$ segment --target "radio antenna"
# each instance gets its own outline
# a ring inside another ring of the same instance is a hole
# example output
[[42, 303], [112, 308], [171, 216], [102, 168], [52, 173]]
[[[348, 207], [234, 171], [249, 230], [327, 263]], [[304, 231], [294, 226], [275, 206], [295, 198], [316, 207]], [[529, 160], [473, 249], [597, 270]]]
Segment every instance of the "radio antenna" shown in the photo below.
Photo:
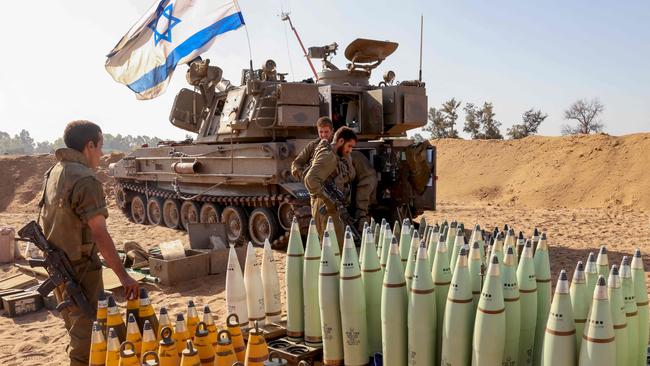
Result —
[[288, 12], [282, 12], [280, 16], [282, 21], [288, 21], [290, 26], [296, 37], [303, 52], [304, 56], [306, 59], [314, 75], [316, 81], [318, 81], [318, 76], [313, 64], [310, 58], [309, 57], [307, 52], [295, 27], [294, 27], [292, 23]]
[[423, 16], [421, 13], [420, 41], [420, 46], [419, 65], [419, 82], [422, 82], [422, 62], [423, 42]]

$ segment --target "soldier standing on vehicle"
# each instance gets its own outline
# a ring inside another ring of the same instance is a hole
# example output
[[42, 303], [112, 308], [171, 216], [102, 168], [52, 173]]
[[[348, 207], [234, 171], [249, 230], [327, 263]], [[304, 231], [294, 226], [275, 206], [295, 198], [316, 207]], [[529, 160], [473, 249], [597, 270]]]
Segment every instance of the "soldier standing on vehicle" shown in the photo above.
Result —
[[331, 119], [327, 117], [320, 117], [316, 123], [319, 137], [308, 143], [299, 153], [292, 163], [291, 168], [291, 174], [302, 182], [306, 171], [309, 167], [317, 147], [321, 140], [326, 140], [331, 142], [334, 131]]
[[[75, 269], [78, 282], [91, 305], [96, 308], [99, 294], [104, 291], [102, 277], [102, 266], [97, 252], [101, 253], [108, 266], [114, 271], [124, 288], [126, 299], [137, 297], [139, 292], [139, 283], [128, 275], [121, 262], [106, 226], [108, 214], [102, 183], [97, 180], [93, 170], [98, 168], [102, 154], [103, 138], [100, 127], [90, 121], [73, 121], [66, 126], [63, 137], [67, 148], [56, 149], [55, 155], [58, 161], [46, 174], [41, 202], [43, 231], [49, 243], [65, 252]], [[77, 366], [88, 365], [93, 319], [85, 315], [76, 305], [62, 310], [61, 314], [70, 337], [70, 341], [67, 351], [70, 358], [70, 365]], [[67, 297], [63, 288], [57, 288], [54, 292], [59, 303]]]
[[350, 203], [350, 183], [355, 179], [355, 172], [349, 156], [357, 142], [357, 137], [352, 129], [345, 127], [341, 127], [335, 132], [332, 143], [325, 140], [320, 142], [316, 148], [311, 166], [306, 174], [304, 183], [311, 196], [311, 210], [316, 222], [318, 233], [322, 237], [328, 217], [332, 217], [339, 245], [341, 248], [343, 244], [344, 225], [336, 208], [336, 203], [323, 192], [323, 185], [331, 179], [338, 190], [343, 192], [346, 202], [342, 202], [345, 207]]

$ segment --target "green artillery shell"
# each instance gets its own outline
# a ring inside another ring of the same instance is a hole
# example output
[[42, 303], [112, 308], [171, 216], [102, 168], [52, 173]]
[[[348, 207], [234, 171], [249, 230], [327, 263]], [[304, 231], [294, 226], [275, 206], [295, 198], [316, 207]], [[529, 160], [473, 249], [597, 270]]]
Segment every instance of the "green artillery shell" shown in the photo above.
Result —
[[493, 242], [492, 249], [490, 253], [490, 257], [491, 257], [495, 255], [499, 258], [499, 263], [503, 263], [504, 251], [504, 246], [503, 248], [504, 240], [504, 236], [502, 232], [501, 232], [494, 238]]
[[262, 284], [261, 267], [257, 260], [254, 247], [253, 248], [252, 242], [249, 241], [247, 249], [244, 273], [244, 282], [247, 296], [248, 314], [250, 325], [253, 327], [256, 321], [261, 325], [265, 325], [265, 320], [264, 289]]
[[432, 271], [432, 278], [434, 282], [436, 301], [436, 324], [438, 325], [436, 331], [436, 344], [440, 346], [436, 350], [436, 365], [439, 365], [441, 361], [442, 341], [442, 336], [443, 322], [447, 297], [452, 276], [449, 266], [447, 245], [445, 236], [441, 235], [438, 243]]
[[422, 365], [434, 365], [437, 345], [436, 340], [436, 305], [435, 290], [427, 258], [427, 249], [424, 241], [421, 241], [418, 250], [412, 285], [409, 294], [408, 317], [408, 364], [413, 366]]
[[261, 268], [263, 289], [264, 291], [264, 298], [265, 312], [268, 322], [275, 323], [281, 321], [282, 308], [280, 286], [276, 263], [270, 243], [267, 237], [264, 245], [263, 258]]
[[384, 229], [386, 224], [386, 220], [382, 218], [381, 224], [377, 225], [375, 229], [375, 246], [377, 249], [377, 255], [380, 259], [383, 251], [382, 249], [383, 245]]
[[585, 268], [585, 271], [587, 287], [589, 293], [592, 294], [595, 289], [596, 284], [598, 277], [596, 261], [596, 258], [593, 252], [590, 252], [587, 261]]
[[450, 269], [451, 267], [451, 251], [453, 251], [453, 247], [454, 245], [457, 232], [458, 225], [456, 221], [452, 221], [452, 222], [449, 227], [446, 234], [446, 246], [448, 249], [449, 253], [447, 259], [449, 263]]
[[[392, 235], [395, 237], [399, 245], [399, 241], [401, 233], [401, 228], [402, 228], [399, 222], [399, 221], [396, 220], [394, 223], [392, 230]], [[391, 241], [389, 243], [393, 241], [391, 239]]]
[[[604, 278], [608, 279], [609, 275], [609, 264], [607, 250], [606, 248], [603, 244], [600, 248], [596, 261], [597, 267], [597, 272], [599, 276], [603, 276]], [[611, 298], [610, 301], [611, 303]]]
[[611, 314], [610, 302], [607, 296], [606, 280], [601, 275], [597, 281], [590, 312], [583, 336], [583, 341], [579, 358], [579, 366], [611, 366], [616, 364], [616, 350], [615, 337]]
[[[394, 237], [389, 225], [387, 223], [384, 228], [384, 233], [381, 253], [380, 258], [380, 263], [383, 271], [385, 271], [386, 266], [390, 250], [390, 246], [392, 242], [393, 237]], [[401, 264], [401, 259], [400, 262]]]
[[513, 366], [518, 364], [519, 342], [521, 327], [521, 314], [520, 295], [517, 280], [517, 269], [516, 265], [517, 259], [514, 250], [514, 244], [509, 244], [507, 248], [501, 273], [501, 277], [503, 288], [503, 294], [505, 307], [506, 327], [506, 341], [504, 351], [502, 366]]
[[469, 269], [470, 277], [472, 285], [473, 305], [473, 313], [475, 314], [478, 303], [480, 296], [482, 280], [481, 274], [481, 268], [483, 265], [480, 249], [482, 246], [478, 241], [474, 241], [472, 246], [469, 252]]
[[368, 361], [368, 338], [365, 296], [359, 296], [364, 290], [355, 244], [351, 234], [348, 230], [345, 235], [344, 245], [341, 260], [339, 291], [339, 295], [341, 314], [341, 322], [344, 356], [344, 363], [347, 365], [365, 365]]
[[568, 277], [565, 270], [562, 270], [559, 276], [546, 327], [543, 347], [542, 366], [572, 366], [576, 364], [576, 343], [574, 339], [576, 335], [576, 331], [572, 311], [569, 289]]
[[537, 243], [539, 240], [539, 235], [540, 237], [539, 230], [536, 228], [535, 227], [531, 239], [533, 243]]
[[576, 355], [580, 355], [580, 349], [582, 341], [582, 337], [591, 302], [591, 297], [588, 292], [583, 262], [579, 261], [574, 272], [570, 288], [571, 303], [576, 327]]
[[368, 247], [364, 251], [364, 256], [361, 266], [361, 272], [364, 289], [366, 308], [366, 312], [368, 335], [368, 357], [382, 351], [381, 314], [381, 299], [383, 275], [377, 255], [372, 249], [374, 246], [374, 239], [372, 233], [368, 233], [364, 246]]
[[491, 366], [502, 364], [506, 338], [506, 325], [505, 308], [500, 274], [499, 259], [495, 254], [491, 258], [477, 311], [473, 333], [472, 366]]
[[[468, 243], [470, 244], [470, 252], [474, 242], [478, 242], [479, 244], [480, 256], [482, 262], [485, 263], [485, 258], [484, 245], [483, 234], [480, 225], [476, 224], [472, 233], [470, 239]], [[470, 253], [469, 257], [471, 263], [472, 254]]]
[[[633, 285], [635, 290], [635, 298], [638, 312], [639, 334], [639, 342], [640, 348], [643, 348], [649, 342], [649, 331], [648, 324], [649, 320], [648, 307], [648, 295], [645, 280], [645, 274], [643, 260], [641, 256], [641, 251], [637, 248], [631, 263]], [[646, 350], [640, 349], [637, 359], [633, 364], [636, 365], [645, 365], [646, 361]]]
[[536, 327], [534, 351], [534, 365], [539, 365], [541, 362], [543, 343], [545, 332], [544, 325], [546, 325], [550, 308], [552, 297], [552, 290], [550, 266], [549, 254], [549, 250], [547, 242], [546, 233], [542, 233], [534, 255], [535, 271], [537, 286], [537, 317], [536, 324], [541, 326]]
[[294, 216], [289, 235], [289, 243], [287, 247], [287, 255], [286, 259], [284, 283], [286, 284], [287, 298], [287, 336], [294, 341], [302, 341], [305, 335], [304, 317], [303, 312], [302, 272], [303, 256], [305, 252], [302, 245], [302, 239], [300, 236], [300, 229], [298, 226], [298, 221]]
[[417, 260], [417, 256], [420, 240], [418, 231], [414, 231], [411, 241], [410, 246], [408, 260], [406, 264], [405, 274], [405, 278], [407, 285], [407, 293], [410, 292], [415, 266]]
[[520, 231], [518, 235], [517, 242], [517, 249], [516, 254], [518, 259], [519, 259], [523, 250], [525, 244], [525, 240], [524, 235], [522, 231]]
[[390, 245], [390, 249], [383, 281], [381, 308], [382, 338], [383, 364], [393, 366], [403, 366], [407, 364], [407, 320], [408, 304], [404, 274], [402, 267], [397, 240], [394, 237]]
[[513, 246], [515, 251], [515, 257], [516, 255], [516, 235], [514, 229], [510, 228], [509, 228], [505, 237], [504, 244], [504, 253], [507, 253], [507, 247], [509, 246]]
[[329, 233], [331, 244], [332, 242], [332, 250], [334, 255], [337, 259], [337, 263], [340, 264], [340, 253], [338, 240], [334, 226], [333, 221], [331, 217], [328, 217], [327, 225], [325, 231]]
[[450, 269], [453, 274], [455, 266], [461, 248], [465, 245], [466, 241], [465, 236], [464, 238], [464, 233], [461, 228], [457, 228], [456, 236], [452, 247], [451, 248]]
[[473, 325], [473, 311], [471, 282], [468, 265], [468, 252], [465, 248], [461, 248], [452, 278], [448, 293], [443, 321], [441, 361], [441, 365], [468, 365], [470, 360]]
[[343, 351], [339, 295], [339, 266], [334, 253], [333, 244], [327, 231], [323, 236], [323, 243], [320, 263], [318, 287], [323, 341], [323, 363], [327, 365], [343, 365], [344, 356]]
[[318, 347], [322, 344], [321, 323], [319, 304], [319, 294], [318, 290], [319, 272], [321, 252], [315, 221], [312, 219], [310, 225], [306, 241], [303, 266], [303, 274], [304, 314], [304, 321], [305, 343], [310, 346], [314, 346]]
[[[226, 282], [226, 294], [227, 314], [237, 314], [241, 326], [247, 327], [249, 320], [248, 315], [247, 296], [242, 272], [234, 245], [231, 245], [229, 251], [229, 258], [227, 267]], [[163, 325], [161, 318], [160, 323], [161, 330]]]
[[[375, 221], [374, 217], [371, 217], [370, 224], [369, 223], [371, 230], [371, 232], [374, 232], [377, 222]], [[365, 227], [364, 228], [365, 230]]]
[[431, 272], [439, 239], [441, 234], [441, 230], [436, 223], [433, 229], [432, 233], [429, 238], [427, 242], [427, 256], [429, 264], [429, 271]]
[[399, 243], [400, 255], [402, 263], [404, 269], [406, 269], [407, 264], [411, 247], [412, 231], [415, 231], [413, 227], [409, 225], [406, 218], [402, 226], [401, 233], [399, 239]]
[[629, 365], [633, 357], [628, 352], [629, 343], [628, 338], [628, 333], [623, 294], [621, 284], [621, 279], [619, 276], [619, 271], [617, 266], [613, 265], [609, 275], [607, 288], [608, 292], [608, 297], [610, 301], [610, 307], [612, 314], [612, 319], [615, 336], [616, 352], [616, 365]]
[[358, 256], [359, 260], [359, 266], [361, 266], [361, 262], [364, 256], [364, 251], [366, 247], [366, 246], [362, 244], [366, 241], [366, 238], [368, 234], [368, 230], [371, 226], [366, 222], [365, 222], [363, 227], [361, 240], [360, 245], [360, 251]]
[[535, 274], [535, 269], [533, 259], [533, 250], [531, 240], [527, 240], [522, 253], [520, 262], [517, 271], [517, 281], [519, 286], [520, 296], [520, 308], [526, 310], [522, 312], [521, 325], [521, 331], [518, 361], [521, 366], [529, 366], [533, 364], [533, 354], [537, 314], [537, 284]]
[[647, 350], [647, 344], [640, 341], [640, 326], [648, 327], [647, 323], [640, 325], [639, 322], [637, 302], [635, 294], [635, 290], [632, 275], [632, 271], [630, 266], [628, 257], [624, 256], [621, 264], [620, 273], [622, 291], [624, 303], [628, 336], [628, 343], [627, 354], [633, 356], [628, 359], [633, 364], [641, 364], [637, 362], [635, 363], [632, 361], [640, 354], [644, 354], [644, 361]]
[[427, 225], [426, 221], [424, 217], [421, 217], [419, 224], [419, 227], [418, 232], [420, 237], [424, 237], [425, 232]]
[[425, 240], [425, 244], [429, 242], [428, 241], [432, 232], [433, 228], [433, 226], [428, 224], [425, 230], [424, 236], [420, 236], [421, 240]]

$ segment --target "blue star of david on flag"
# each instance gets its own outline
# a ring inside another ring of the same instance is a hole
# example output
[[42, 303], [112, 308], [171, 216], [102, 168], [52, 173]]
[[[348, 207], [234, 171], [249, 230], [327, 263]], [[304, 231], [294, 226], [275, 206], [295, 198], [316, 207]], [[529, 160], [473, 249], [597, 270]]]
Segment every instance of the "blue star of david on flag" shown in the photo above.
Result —
[[[152, 30], [154, 34], [154, 45], [157, 46], [160, 41], [163, 40], [168, 42], [172, 42], [172, 28], [182, 21], [180, 18], [177, 18], [172, 15], [173, 9], [173, 4], [169, 4], [168, 6], [163, 9], [162, 6], [162, 1], [158, 7], [156, 11], [156, 17], [148, 24], [148, 28]], [[161, 17], [167, 18], [167, 25], [165, 31], [161, 33], [157, 30]]]

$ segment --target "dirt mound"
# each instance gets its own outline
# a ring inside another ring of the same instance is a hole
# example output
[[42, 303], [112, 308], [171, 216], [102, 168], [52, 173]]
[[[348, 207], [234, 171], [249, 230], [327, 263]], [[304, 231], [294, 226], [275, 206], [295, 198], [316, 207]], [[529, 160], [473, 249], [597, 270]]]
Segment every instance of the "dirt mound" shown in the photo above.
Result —
[[[40, 193], [42, 188], [43, 180], [43, 176], [49, 167], [57, 162], [53, 154], [45, 154], [43, 155], [19, 156], [0, 156], [0, 211], [13, 212], [36, 211]], [[103, 183], [109, 205], [113, 202], [112, 197], [114, 196], [112, 179], [108, 176], [108, 165], [121, 159], [124, 155], [120, 153], [113, 153], [102, 157], [97, 173], [98, 179]]]
[[530, 207], [566, 207], [573, 208], [613, 206], [622, 205], [650, 211], [650, 134], [644, 133], [617, 137], [603, 134], [556, 137], [534, 136], [519, 140], [493, 141], [444, 139], [431, 141], [437, 146], [438, 158], [438, 200], [443, 202], [472, 203], [480, 201]]

